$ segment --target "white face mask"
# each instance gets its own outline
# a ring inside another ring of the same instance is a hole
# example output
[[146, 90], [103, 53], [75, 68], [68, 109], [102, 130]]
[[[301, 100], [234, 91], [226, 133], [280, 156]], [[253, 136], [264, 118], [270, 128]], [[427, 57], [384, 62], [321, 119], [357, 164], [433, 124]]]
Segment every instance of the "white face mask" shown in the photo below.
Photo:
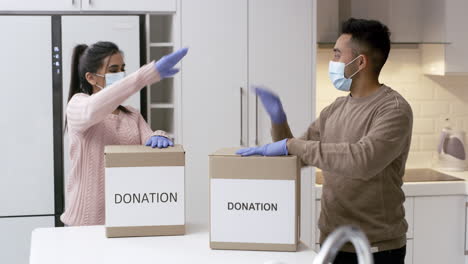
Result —
[[[119, 72], [115, 73], [106, 73], [105, 76], [98, 74], [94, 74], [101, 77], [105, 77], [106, 84], [105, 87], [107, 87], [119, 81], [124, 78], [125, 78], [125, 72]], [[104, 89], [104, 87], [102, 87], [96, 84], [96, 86], [100, 88], [100, 89]]]
[[338, 62], [330, 61], [329, 64], [329, 77], [336, 89], [343, 91], [350, 91], [352, 80], [351, 78], [357, 74], [360, 70], [357, 71], [347, 78], [344, 75], [346, 65], [347, 66], [354, 62], [355, 60], [361, 56], [361, 55], [357, 56], [357, 57], [347, 64], [346, 64], [342, 62]]

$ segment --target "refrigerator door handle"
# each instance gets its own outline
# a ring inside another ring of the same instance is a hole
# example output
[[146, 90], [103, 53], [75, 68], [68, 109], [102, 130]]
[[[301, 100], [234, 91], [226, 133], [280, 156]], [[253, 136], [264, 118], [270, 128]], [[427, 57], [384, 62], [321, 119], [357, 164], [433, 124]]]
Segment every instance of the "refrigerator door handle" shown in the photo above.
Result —
[[243, 137], [243, 89], [244, 88], [240, 87], [240, 145], [243, 146], [244, 146]]
[[259, 127], [258, 123], [259, 119], [258, 114], [258, 95], [256, 95], [255, 108], [255, 145], [259, 146], [259, 138], [258, 140], [259, 134]]

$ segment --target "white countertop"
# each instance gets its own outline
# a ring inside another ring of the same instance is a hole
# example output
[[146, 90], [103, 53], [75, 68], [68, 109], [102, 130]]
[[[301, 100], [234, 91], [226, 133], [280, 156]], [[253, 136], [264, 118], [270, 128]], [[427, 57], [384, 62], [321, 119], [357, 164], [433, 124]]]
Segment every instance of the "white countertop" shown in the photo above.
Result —
[[[404, 192], [407, 197], [422, 196], [435, 196], [458, 195], [468, 195], [468, 171], [456, 172], [451, 172], [435, 169], [435, 170], [451, 176], [453, 176], [464, 180], [466, 181], [449, 181], [427, 182], [405, 182], [402, 187]], [[320, 199], [322, 194], [322, 185], [316, 184], [316, 199]]]
[[174, 263], [202, 263], [207, 264], [232, 263], [253, 264], [274, 263], [271, 261], [280, 261], [280, 263], [312, 263], [316, 253], [301, 244], [298, 252], [239, 251], [211, 250], [209, 246], [209, 237], [208, 228], [195, 225], [188, 225], [187, 235], [183, 236], [150, 237], [130, 238], [105, 238], [105, 228], [101, 226], [50, 228], [35, 229], [32, 234], [30, 264], [95, 264], [126, 264], [133, 263], [137, 264]]
[[[101, 226], [54, 228], [45, 228], [37, 229], [32, 233], [31, 246], [30, 264], [94, 263], [105, 264], [136, 263], [141, 264], [168, 263], [203, 263], [207, 264], [216, 263], [246, 263], [259, 264], [276, 262], [285, 263], [311, 263], [316, 255], [314, 251], [301, 244], [298, 252], [239, 251], [213, 250], [209, 249], [209, 235], [208, 228], [198, 225], [188, 225], [186, 236], [148, 237], [136, 238], [105, 238], [105, 228]], [[422, 182], [404, 183], [402, 188], [407, 196], [468, 195], [468, 171], [460, 172], [452, 172], [440, 171], [446, 174], [463, 179], [466, 181]], [[321, 185], [316, 185], [316, 199], [320, 199], [322, 191]]]

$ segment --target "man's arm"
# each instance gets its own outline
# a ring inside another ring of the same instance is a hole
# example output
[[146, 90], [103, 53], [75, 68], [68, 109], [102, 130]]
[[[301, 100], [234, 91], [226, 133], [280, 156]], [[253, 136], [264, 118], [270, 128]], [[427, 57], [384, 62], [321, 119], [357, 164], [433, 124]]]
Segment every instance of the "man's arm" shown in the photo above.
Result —
[[355, 143], [322, 143], [318, 140], [288, 139], [287, 145], [289, 154], [297, 155], [306, 165], [314, 166], [326, 171], [337, 173], [343, 173], [357, 175], [364, 177], [371, 177], [381, 171], [400, 155], [403, 150], [410, 144], [409, 138], [412, 130], [412, 115], [397, 109], [390, 109], [378, 116], [373, 126], [368, 134]]
[[[328, 115], [328, 111], [331, 105], [325, 108], [321, 111], [320, 116], [308, 127], [307, 131], [302, 134], [298, 139], [303, 140], [307, 140], [320, 141], [320, 130], [321, 124], [324, 124], [326, 116]], [[272, 122], [272, 126], [271, 133], [273, 142], [276, 142], [286, 138], [294, 138], [288, 123], [286, 122], [280, 124], [276, 124]]]

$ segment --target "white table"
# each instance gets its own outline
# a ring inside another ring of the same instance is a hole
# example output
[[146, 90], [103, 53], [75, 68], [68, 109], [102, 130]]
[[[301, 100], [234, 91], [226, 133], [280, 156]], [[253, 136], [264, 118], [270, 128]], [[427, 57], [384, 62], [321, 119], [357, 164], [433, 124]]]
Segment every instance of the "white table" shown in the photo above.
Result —
[[46, 228], [36, 229], [32, 234], [30, 264], [66, 264], [70, 263], [89, 264], [97, 263], [102, 264], [140, 264], [201, 263], [212, 264], [231, 263], [240, 264], [249, 263], [256, 264], [271, 263], [275, 261], [291, 264], [295, 263], [300, 264], [304, 263], [311, 264], [317, 253], [301, 244], [298, 252], [275, 252], [210, 250], [208, 229], [194, 225], [189, 225], [186, 236], [127, 238], [113, 238], [109, 239], [105, 237], [105, 228], [101, 226], [53, 228]]

